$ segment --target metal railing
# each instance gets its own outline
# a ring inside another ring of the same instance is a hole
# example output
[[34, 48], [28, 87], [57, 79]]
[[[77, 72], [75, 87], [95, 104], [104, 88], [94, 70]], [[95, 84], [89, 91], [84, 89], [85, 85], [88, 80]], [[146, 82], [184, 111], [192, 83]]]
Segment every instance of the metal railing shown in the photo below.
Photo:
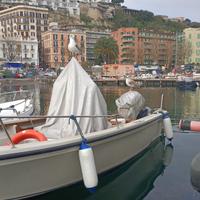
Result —
[[116, 114], [114, 115], [83, 115], [79, 116], [81, 115], [74, 116], [76, 115], [71, 115], [53, 116], [47, 116], [49, 115], [41, 116], [25, 116], [27, 117], [21, 116], [0, 116], [0, 125], [2, 129], [3, 129], [7, 136], [10, 142], [11, 142], [12, 148], [15, 148], [15, 144], [14, 144], [10, 135], [2, 119], [29, 119], [30, 121], [30, 123], [32, 123], [31, 119], [45, 119], [50, 118], [48, 119], [55, 118], [68, 118], [70, 123], [70, 119], [74, 121], [78, 131], [79, 132], [81, 137], [83, 141], [86, 141], [86, 139], [83, 134], [81, 129], [76, 119], [77, 118], [115, 118], [117, 127], [119, 125], [118, 120], [117, 120], [119, 116], [120, 115]]

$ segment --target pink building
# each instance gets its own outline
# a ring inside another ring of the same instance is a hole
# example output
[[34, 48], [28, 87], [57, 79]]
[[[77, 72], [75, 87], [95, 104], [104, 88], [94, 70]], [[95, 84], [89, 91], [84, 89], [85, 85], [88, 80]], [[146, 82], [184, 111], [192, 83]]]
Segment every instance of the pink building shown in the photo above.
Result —
[[128, 74], [134, 74], [134, 69], [133, 65], [127, 64], [106, 64], [104, 65], [103, 66], [103, 74], [104, 76], [115, 77], [121, 77]]

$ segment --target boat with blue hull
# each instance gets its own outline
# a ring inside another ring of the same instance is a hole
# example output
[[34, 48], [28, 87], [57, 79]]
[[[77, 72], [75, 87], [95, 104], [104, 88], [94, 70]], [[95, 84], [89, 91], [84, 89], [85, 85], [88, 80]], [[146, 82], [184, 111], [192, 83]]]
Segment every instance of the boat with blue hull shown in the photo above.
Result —
[[197, 82], [191, 77], [183, 76], [179, 77], [178, 78], [178, 79], [176, 83], [177, 83], [177, 87], [182, 90], [195, 90], [197, 86]]

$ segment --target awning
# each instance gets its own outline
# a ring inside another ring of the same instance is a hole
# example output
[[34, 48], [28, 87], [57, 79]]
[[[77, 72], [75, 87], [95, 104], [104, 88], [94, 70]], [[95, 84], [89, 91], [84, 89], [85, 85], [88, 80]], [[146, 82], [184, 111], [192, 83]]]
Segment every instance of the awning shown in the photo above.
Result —
[[13, 63], [7, 62], [9, 63], [5, 63], [5, 67], [19, 68], [20, 68], [24, 66], [24, 64], [20, 63], [15, 63], [11, 62]]

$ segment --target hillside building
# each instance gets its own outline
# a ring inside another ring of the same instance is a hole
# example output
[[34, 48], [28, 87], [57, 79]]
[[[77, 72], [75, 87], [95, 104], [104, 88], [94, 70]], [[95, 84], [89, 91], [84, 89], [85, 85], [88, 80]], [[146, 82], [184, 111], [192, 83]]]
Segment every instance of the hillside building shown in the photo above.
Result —
[[86, 47], [85, 45], [86, 51], [86, 61], [92, 64], [94, 64], [95, 60], [94, 48], [96, 43], [100, 38], [105, 37], [110, 37], [111, 35], [110, 31], [105, 32], [101, 31], [97, 32], [98, 31], [87, 31], [85, 32], [86, 36]]
[[20, 4], [36, 6], [49, 8], [54, 10], [63, 9], [68, 12], [69, 15], [72, 16], [79, 16], [80, 14], [79, 1], [77, 0], [0, 0], [0, 3], [9, 4], [15, 4], [19, 5]]
[[139, 36], [138, 32], [138, 28], [121, 28], [116, 31], [112, 32], [112, 36], [116, 41], [118, 45], [119, 53], [118, 62], [121, 64], [130, 64], [137, 63], [138, 61], [138, 36]]
[[85, 46], [85, 41], [86, 41], [85, 37], [85, 33], [81, 31], [70, 31], [54, 28], [42, 34], [42, 43], [44, 58], [44, 62], [46, 67], [55, 68], [53, 69], [58, 69], [61, 67], [63, 67], [68, 63], [72, 56], [70, 52], [68, 51], [69, 35], [72, 34], [76, 37], [75, 38], [76, 42], [81, 51], [81, 54], [76, 56], [77, 60], [81, 63], [85, 61], [86, 57]]
[[[2, 48], [0, 48], [1, 54], [4, 57], [2, 58], [9, 59], [5, 57], [8, 50], [14, 48], [18, 45], [18, 50], [21, 49], [20, 57], [20, 61], [29, 63], [33, 63], [38, 64], [40, 58], [38, 59], [38, 55], [42, 56], [41, 47], [41, 33], [48, 29], [48, 9], [35, 7], [24, 5], [19, 5], [14, 7], [13, 7], [0, 11], [0, 30], [1, 42]], [[12, 47], [8, 47], [11, 45]], [[19, 45], [21, 46], [19, 49]]]
[[184, 38], [185, 60], [185, 64], [196, 63], [194, 64], [199, 64], [200, 62], [200, 28], [187, 28], [183, 30], [184, 34]]
[[139, 41], [139, 45], [138, 54], [139, 55], [138, 59], [138, 63], [140, 63], [146, 65], [150, 65], [154, 64], [164, 66], [169, 68], [175, 64], [176, 56], [176, 35], [174, 32], [166, 31], [157, 31], [145, 29], [139, 31], [139, 35], [138, 37]]
[[150, 30], [140, 30], [137, 28], [121, 28], [116, 31], [112, 32], [112, 36], [117, 42], [119, 50], [119, 56], [118, 61], [122, 64], [134, 64], [151, 65], [155, 64], [160, 65], [164, 65], [168, 67], [175, 64], [176, 42], [175, 43], [176, 37], [175, 33], [169, 32], [162, 32]]

